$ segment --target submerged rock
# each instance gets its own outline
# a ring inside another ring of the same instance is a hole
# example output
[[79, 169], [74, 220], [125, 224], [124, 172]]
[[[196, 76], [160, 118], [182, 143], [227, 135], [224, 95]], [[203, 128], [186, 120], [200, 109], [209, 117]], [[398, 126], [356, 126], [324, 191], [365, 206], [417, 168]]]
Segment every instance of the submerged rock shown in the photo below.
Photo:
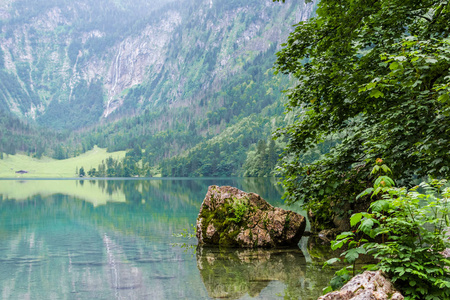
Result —
[[306, 221], [304, 217], [294, 212], [274, 207], [268, 203], [258, 195], [254, 193], [246, 193], [236, 188], [227, 186], [210, 186], [201, 207], [199, 215], [197, 219], [197, 236], [199, 245], [215, 245], [231, 247], [267, 247], [292, 246], [297, 245], [305, 229]]
[[339, 290], [327, 294], [318, 298], [318, 300], [361, 300], [365, 299], [388, 300], [403, 300], [404, 298], [393, 286], [391, 282], [385, 277], [381, 271], [373, 272], [375, 271], [367, 271], [354, 277]]

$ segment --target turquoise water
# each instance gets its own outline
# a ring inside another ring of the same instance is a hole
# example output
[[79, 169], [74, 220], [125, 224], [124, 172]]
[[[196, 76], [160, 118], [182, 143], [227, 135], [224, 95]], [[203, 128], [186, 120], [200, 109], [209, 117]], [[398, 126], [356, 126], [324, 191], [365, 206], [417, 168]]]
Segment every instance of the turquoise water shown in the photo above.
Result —
[[243, 299], [317, 299], [331, 275], [329, 271], [324, 272], [314, 258], [309, 255], [307, 241], [303, 240], [299, 249], [282, 250], [221, 250], [213, 248], [196, 248], [196, 239], [173, 236], [194, 224], [202, 201], [209, 185], [231, 185], [246, 191], [256, 192], [272, 204], [286, 208], [281, 199], [281, 190], [268, 179], [156, 179], [150, 180], [31, 180], [24, 181], [0, 180], [0, 299], [208, 299], [212, 298]]

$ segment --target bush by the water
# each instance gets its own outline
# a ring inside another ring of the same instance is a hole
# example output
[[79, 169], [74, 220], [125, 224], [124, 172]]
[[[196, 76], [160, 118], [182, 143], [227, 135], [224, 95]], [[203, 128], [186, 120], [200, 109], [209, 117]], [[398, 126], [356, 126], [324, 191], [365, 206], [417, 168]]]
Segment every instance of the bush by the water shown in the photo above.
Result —
[[339, 288], [354, 275], [356, 262], [363, 255], [371, 255], [378, 263], [374, 265], [368, 265], [364, 268], [381, 270], [388, 275], [396, 287], [402, 292], [406, 299], [450, 299], [450, 260], [441, 253], [450, 246], [448, 232], [450, 224], [449, 218], [450, 212], [450, 187], [446, 186], [447, 181], [433, 179], [428, 182], [424, 182], [410, 189], [403, 187], [395, 187], [392, 179], [387, 176], [379, 176], [375, 182], [373, 188], [366, 189], [360, 196], [371, 194], [379, 199], [372, 203], [368, 212], [362, 212], [351, 215], [351, 227], [358, 225], [355, 231], [343, 232], [332, 243], [332, 249], [338, 249], [344, 245], [348, 245], [348, 250], [344, 251], [341, 258], [330, 259], [326, 264], [330, 264], [342, 260], [351, 265], [340, 270], [332, 280], [327, 291]]

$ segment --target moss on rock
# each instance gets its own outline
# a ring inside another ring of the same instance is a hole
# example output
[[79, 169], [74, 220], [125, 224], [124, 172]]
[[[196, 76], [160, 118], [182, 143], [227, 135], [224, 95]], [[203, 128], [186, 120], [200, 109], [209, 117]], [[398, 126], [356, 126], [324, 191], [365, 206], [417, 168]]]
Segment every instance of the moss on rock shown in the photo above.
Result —
[[199, 213], [197, 220], [197, 236], [200, 245], [204, 244], [209, 245], [216, 245], [230, 247], [267, 247], [288, 246], [297, 245], [304, 231], [306, 224], [305, 218], [302, 216], [293, 212], [273, 207], [258, 195], [253, 193], [246, 193], [235, 188], [227, 186], [222, 187], [214, 186], [210, 186]]

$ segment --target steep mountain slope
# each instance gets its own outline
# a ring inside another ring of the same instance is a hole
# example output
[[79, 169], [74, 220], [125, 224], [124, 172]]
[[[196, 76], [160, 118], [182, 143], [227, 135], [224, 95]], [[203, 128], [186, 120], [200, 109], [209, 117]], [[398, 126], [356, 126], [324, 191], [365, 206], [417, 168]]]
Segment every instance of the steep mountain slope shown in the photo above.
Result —
[[[1, 144], [0, 152], [26, 151], [31, 155], [39, 156], [43, 153], [59, 159], [75, 156], [98, 145], [112, 151], [132, 149], [123, 162], [115, 162], [123, 174], [148, 175], [158, 168], [165, 176], [227, 176], [244, 174], [242, 167], [249, 153], [272, 157], [281, 150], [279, 144], [275, 150], [273, 143], [265, 152], [263, 145], [267, 146], [271, 131], [282, 123], [283, 99], [281, 91], [291, 85], [288, 76], [274, 75], [272, 67], [281, 44], [291, 31], [291, 25], [307, 18], [313, 13], [317, 0], [307, 5], [301, 0], [283, 4], [266, 0], [193, 0], [148, 2], [143, 0], [101, 0], [94, 2], [90, 0], [51, 0], [44, 3], [28, 0], [5, 0], [0, 3], [0, 110], [9, 111], [31, 124], [35, 123], [62, 133], [41, 134], [39, 154], [30, 147], [11, 149]], [[270, 174], [268, 163], [259, 174]], [[8, 140], [20, 137], [19, 133], [8, 134]]]
[[36, 119], [39, 123], [57, 128], [77, 129], [98, 123], [120, 108], [119, 118], [122, 114], [138, 113], [159, 103], [190, 102], [195, 100], [199, 94], [220, 90], [224, 82], [242, 70], [245, 64], [252, 61], [258, 54], [283, 41], [290, 30], [291, 24], [310, 16], [314, 5], [306, 5], [301, 1], [294, 1], [289, 4], [274, 3], [270, 1], [248, 0], [229, 1], [223, 0], [186, 0], [173, 2], [134, 0], [69, 1], [65, 0], [40, 1], [22, 0], [3, 1], [0, 7], [1, 31], [0, 74], [1, 78], [0, 107], [30, 119]]
[[[2, 107], [7, 107], [17, 115], [35, 119], [42, 116], [41, 123], [55, 127], [77, 128], [88, 124], [82, 121], [70, 122], [80, 116], [88, 114], [90, 123], [96, 123], [105, 109], [104, 99], [106, 90], [111, 90], [112, 74], [109, 73], [114, 55], [120, 41], [150, 25], [145, 20], [155, 21], [156, 19], [152, 14], [159, 15], [152, 7], [158, 7], [160, 3], [156, 1], [151, 4], [146, 1], [135, 0], [131, 2], [106, 0], [94, 1], [86, 0], [74, 1], [56, 0], [43, 2], [39, 1], [18, 0], [3, 2], [0, 12], [2, 28], [0, 43], [2, 51], [0, 61], [3, 61], [2, 77], [3, 91], [0, 101]], [[68, 118], [73, 120], [66, 122]]]

